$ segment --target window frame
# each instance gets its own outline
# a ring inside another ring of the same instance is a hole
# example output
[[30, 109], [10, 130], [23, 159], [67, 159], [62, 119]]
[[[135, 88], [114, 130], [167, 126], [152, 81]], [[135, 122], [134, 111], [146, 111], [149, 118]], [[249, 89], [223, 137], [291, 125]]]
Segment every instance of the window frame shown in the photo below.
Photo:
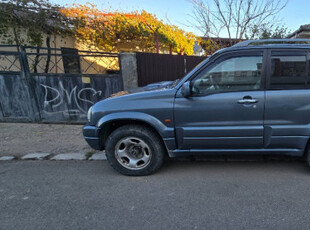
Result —
[[[269, 49], [267, 55], [267, 72], [266, 77], [267, 75], [266, 82], [266, 90], [270, 91], [271, 90], [279, 91], [282, 90], [299, 90], [310, 89], [310, 78], [309, 74], [310, 74], [309, 70], [310, 54], [310, 49], [306, 49], [302, 48], [304, 49]], [[288, 88], [282, 88], [274, 89], [276, 88], [271, 88], [271, 84], [272, 72], [272, 60], [273, 52], [277, 54], [273, 56], [305, 56], [306, 60], [306, 84], [304, 88], [296, 87], [295, 89], [294, 87]]]
[[263, 91], [265, 90], [266, 82], [266, 65], [267, 53], [267, 49], [254, 49], [252, 50], [243, 50], [237, 51], [239, 50], [231, 51], [227, 52], [220, 55], [213, 60], [210, 61], [207, 65], [202, 68], [189, 79], [190, 83], [191, 91], [192, 89], [192, 83], [195, 79], [199, 78], [202, 73], [206, 71], [209, 71], [214, 67], [224, 61], [232, 58], [257, 56], [261, 56], [262, 58], [262, 63], [261, 78], [260, 87], [259, 89], [247, 90], [232, 90], [212, 92], [198, 95], [195, 95], [191, 94], [191, 97], [201, 97], [215, 94], [224, 93], [240, 92], [257, 91]]

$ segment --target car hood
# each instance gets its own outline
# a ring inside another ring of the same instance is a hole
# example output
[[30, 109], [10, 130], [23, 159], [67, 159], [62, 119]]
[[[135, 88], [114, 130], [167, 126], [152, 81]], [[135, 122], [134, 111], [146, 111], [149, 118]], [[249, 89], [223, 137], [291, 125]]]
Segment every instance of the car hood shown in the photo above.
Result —
[[142, 90], [143, 91], [147, 91], [159, 89], [165, 88], [169, 86], [174, 82], [172, 81], [162, 81], [160, 82], [153, 83], [146, 85], [146, 86], [133, 89], [130, 91], [134, 92]]
[[167, 87], [167, 85], [164, 87], [165, 84], [156, 83], [158, 87], [152, 87], [148, 86], [139, 88], [132, 90], [126, 91], [122, 91], [113, 95], [110, 97], [100, 101], [93, 105], [92, 108], [93, 118], [91, 123], [94, 124], [102, 117], [111, 113], [120, 112], [136, 112], [151, 113], [151, 111], [160, 111], [155, 108], [165, 108], [166, 111], [172, 111], [174, 98], [176, 91], [175, 87]]
[[172, 81], [162, 81], [160, 82], [152, 83], [142, 87], [139, 87], [124, 91], [121, 91], [117, 93], [111, 95], [110, 98], [118, 97], [124, 95], [125, 95], [142, 92], [149, 91], [160, 90], [168, 87], [174, 82]]

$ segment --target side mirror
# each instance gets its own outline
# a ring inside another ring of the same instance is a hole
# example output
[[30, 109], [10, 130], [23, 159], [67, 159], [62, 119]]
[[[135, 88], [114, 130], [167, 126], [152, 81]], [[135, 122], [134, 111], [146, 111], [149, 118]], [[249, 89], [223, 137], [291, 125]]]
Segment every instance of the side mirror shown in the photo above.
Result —
[[191, 94], [190, 85], [190, 81], [185, 82], [182, 86], [181, 91], [182, 94], [185, 98], [190, 96]]

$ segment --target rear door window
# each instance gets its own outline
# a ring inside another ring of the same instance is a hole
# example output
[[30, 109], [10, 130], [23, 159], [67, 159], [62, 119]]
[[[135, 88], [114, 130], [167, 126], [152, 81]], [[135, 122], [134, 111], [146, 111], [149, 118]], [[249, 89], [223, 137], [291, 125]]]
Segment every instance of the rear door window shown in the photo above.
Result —
[[307, 52], [283, 51], [279, 52], [274, 50], [271, 54], [271, 71], [269, 85], [269, 89], [293, 89], [308, 88], [308, 75], [309, 63], [307, 63]]

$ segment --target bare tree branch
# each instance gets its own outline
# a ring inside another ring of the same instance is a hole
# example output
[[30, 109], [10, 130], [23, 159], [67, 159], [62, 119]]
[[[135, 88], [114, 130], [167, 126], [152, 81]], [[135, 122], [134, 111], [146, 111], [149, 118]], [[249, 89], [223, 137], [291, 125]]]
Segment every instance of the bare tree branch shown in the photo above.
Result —
[[189, 0], [193, 5], [193, 12], [192, 17], [193, 21], [191, 23], [194, 27], [202, 32], [206, 37], [213, 36], [218, 37], [219, 35], [224, 33], [230, 39], [243, 39], [248, 37], [248, 33], [252, 33], [251, 29], [258, 26], [263, 25], [265, 26], [272, 25], [277, 15], [287, 4], [287, 0]]

